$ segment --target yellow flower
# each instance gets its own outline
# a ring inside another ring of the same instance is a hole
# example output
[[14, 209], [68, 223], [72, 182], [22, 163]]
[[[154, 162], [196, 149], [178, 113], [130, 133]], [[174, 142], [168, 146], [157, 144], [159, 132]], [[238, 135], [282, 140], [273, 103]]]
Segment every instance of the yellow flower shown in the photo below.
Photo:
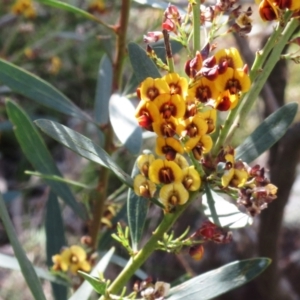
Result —
[[222, 177], [221, 178], [221, 183], [223, 187], [227, 187], [232, 179], [234, 175], [234, 171], [233, 167], [234, 163], [234, 156], [231, 154], [226, 154], [225, 157], [226, 162], [225, 171]]
[[36, 11], [31, 0], [17, 0], [13, 6], [11, 8], [11, 12], [14, 14], [19, 15], [23, 14], [26, 18], [35, 18], [36, 16]]
[[166, 119], [161, 119], [157, 121], [152, 124], [153, 130], [158, 136], [173, 137], [176, 133], [176, 128], [178, 124], [178, 120], [175, 118], [171, 116], [170, 118]]
[[148, 177], [148, 173], [150, 164], [156, 159], [152, 153], [145, 153], [141, 155], [137, 158], [137, 166], [141, 173], [142, 174], [147, 177]]
[[197, 113], [196, 115], [187, 119], [183, 121], [179, 124], [178, 125], [176, 129], [177, 134], [183, 137], [188, 136], [191, 138], [198, 137], [203, 135], [207, 133], [208, 127], [208, 125], [204, 118], [199, 114]]
[[53, 56], [50, 61], [49, 69], [49, 73], [55, 75], [60, 71], [62, 64], [62, 62], [60, 58], [56, 56]]
[[152, 102], [150, 101], [145, 101], [141, 100], [136, 110], [135, 116], [138, 122], [139, 126], [146, 129], [146, 130], [153, 131], [152, 123], [161, 119], [157, 106]]
[[220, 94], [216, 101], [214, 105], [215, 108], [221, 111], [225, 111], [234, 109], [238, 103], [238, 102], [240, 98], [238, 94], [230, 94], [229, 90], [227, 90], [220, 93]]
[[209, 134], [214, 132], [216, 127], [216, 122], [217, 114], [216, 109], [209, 109], [198, 113], [197, 115], [201, 118], [205, 120], [208, 126], [207, 132], [205, 133]]
[[94, 0], [89, 4], [88, 9], [88, 11], [91, 12], [97, 12], [101, 14], [101, 13], [105, 12], [106, 7], [104, 1], [102, 0]]
[[219, 93], [219, 91], [215, 83], [215, 81], [211, 81], [207, 79], [204, 77], [202, 77], [194, 83], [192, 87], [188, 90], [188, 96], [194, 98], [203, 103], [209, 102], [207, 101], [211, 99], [216, 99]]
[[183, 180], [182, 182], [185, 188], [190, 191], [198, 191], [201, 185], [201, 179], [198, 172], [195, 170], [194, 166], [190, 166], [190, 167], [183, 169]]
[[221, 179], [221, 182], [223, 187], [228, 187], [226, 186], [230, 185], [234, 187], [243, 187], [248, 179], [249, 175], [242, 161], [239, 161], [235, 162], [234, 157], [234, 155], [230, 154], [226, 154], [225, 157], [226, 162], [225, 171]]
[[198, 261], [202, 259], [204, 254], [204, 249], [203, 245], [199, 244], [201, 245], [196, 245], [192, 246], [189, 250], [189, 254], [194, 260]]
[[144, 177], [143, 175], [139, 174], [134, 178], [134, 190], [136, 195], [141, 196], [147, 198], [151, 198], [154, 196], [156, 189], [156, 185], [152, 182]]
[[156, 154], [159, 155], [165, 155], [166, 159], [169, 160], [174, 160], [177, 153], [183, 154], [184, 152], [183, 146], [181, 144], [178, 140], [172, 137], [165, 138], [163, 137], [157, 137], [156, 144]]
[[161, 189], [159, 195], [159, 199], [161, 202], [165, 207], [166, 212], [170, 212], [175, 206], [184, 204], [188, 201], [189, 197], [189, 194], [181, 182], [174, 182], [176, 183], [172, 183], [164, 185]]
[[160, 159], [157, 159], [153, 162], [152, 162], [149, 168], [149, 179], [153, 182], [157, 184], [168, 184], [174, 182], [180, 182], [182, 181], [183, 173], [181, 168], [174, 162]]
[[176, 162], [181, 169], [184, 169], [189, 167], [189, 165], [185, 157], [182, 155], [178, 153], [177, 153], [175, 158], [174, 161], [175, 162]]
[[200, 137], [195, 146], [190, 149], [190, 144], [188, 149], [186, 144], [185, 147], [186, 151], [188, 151], [192, 150], [192, 151], [194, 155], [195, 159], [200, 160], [204, 154], [208, 153], [212, 148], [213, 144], [212, 138], [208, 135], [204, 135]]
[[279, 8], [275, 5], [273, 1], [269, 0], [262, 0], [259, 6], [259, 14], [263, 21], [268, 21], [279, 20]]
[[186, 96], [188, 88], [188, 83], [186, 78], [178, 76], [180, 75], [176, 73], [168, 73], [168, 74], [163, 77], [163, 78], [167, 83], [169, 85], [171, 94], [177, 94], [184, 98]]
[[172, 95], [168, 94], [163, 94], [158, 96], [157, 96], [153, 102], [154, 102], [163, 118], [170, 118], [168, 117], [173, 116], [176, 118], [181, 118], [184, 116], [186, 107], [185, 102], [181, 96], [177, 94]]
[[227, 66], [234, 69], [243, 67], [243, 62], [240, 55], [239, 51], [235, 48], [232, 47], [228, 49], [222, 49], [220, 50], [214, 55], [218, 64], [222, 64], [222, 63], [226, 62]]
[[240, 169], [234, 168], [234, 175], [230, 183], [232, 186], [239, 187], [243, 187], [245, 184], [247, 180], [249, 175], [248, 174], [247, 170], [243, 169]]
[[52, 257], [53, 263], [54, 261], [54, 266], [51, 268], [54, 270], [60, 270], [64, 272], [68, 271], [69, 269], [71, 273], [76, 274], [78, 270], [82, 270], [83, 271], [88, 272], [91, 270], [91, 266], [89, 262], [87, 260], [86, 261], [87, 257], [85, 250], [81, 247], [76, 245], [74, 245], [69, 248], [65, 248], [61, 253]]
[[249, 76], [242, 70], [240, 69], [227, 68], [226, 72], [223, 74], [218, 76], [218, 79], [217, 79], [219, 83], [222, 87], [222, 91], [224, 91], [229, 90], [230, 94], [237, 94], [241, 92], [246, 92], [250, 89], [251, 83]]
[[170, 89], [167, 83], [164, 79], [160, 78], [153, 79], [155, 78], [148, 77], [143, 81], [141, 85], [140, 90], [141, 99], [147, 101], [152, 101], [158, 96], [162, 94], [170, 94]]

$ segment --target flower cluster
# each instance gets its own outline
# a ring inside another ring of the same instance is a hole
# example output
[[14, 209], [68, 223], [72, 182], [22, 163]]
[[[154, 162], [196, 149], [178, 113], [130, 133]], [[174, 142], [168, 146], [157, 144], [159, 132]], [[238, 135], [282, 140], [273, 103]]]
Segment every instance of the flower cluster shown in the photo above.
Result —
[[287, 9], [295, 12], [300, 10], [300, 1], [296, 0], [256, 0], [256, 1], [259, 5], [259, 13], [261, 17], [264, 21], [267, 21], [280, 20], [283, 12]]
[[231, 147], [225, 147], [220, 153], [218, 157], [218, 171], [222, 173], [221, 180], [221, 184], [223, 188], [236, 189], [238, 190], [238, 197], [237, 204], [244, 207], [248, 213], [252, 216], [259, 214], [262, 210], [266, 208], [269, 203], [276, 199], [277, 187], [270, 183], [269, 179], [265, 177], [265, 169], [257, 165], [251, 167], [241, 160], [235, 161], [235, 150]]
[[166, 212], [171, 212], [175, 206], [185, 204], [189, 198], [189, 191], [194, 191], [199, 190], [201, 183], [201, 179], [198, 172], [195, 170], [194, 166], [190, 166], [184, 156], [177, 153], [174, 160], [160, 159], [161, 158], [155, 159], [154, 154], [143, 154], [138, 157], [137, 164], [141, 173], [136, 176], [134, 180], [134, 190], [137, 195], [147, 198], [153, 198], [159, 186], [160, 188], [159, 195], [159, 199], [164, 206]]
[[35, 18], [36, 16], [36, 10], [31, 0], [17, 0], [14, 4], [11, 9], [12, 13], [18, 15], [22, 15], [27, 18]]
[[82, 247], [75, 245], [72, 246], [68, 248], [63, 249], [60, 254], [57, 254], [52, 257], [52, 260], [54, 264], [52, 268], [53, 271], [59, 271], [66, 272], [69, 270], [72, 274], [76, 274], [78, 270], [83, 270], [81, 271], [89, 272], [91, 269], [91, 265], [87, 260], [87, 255], [85, 251]]
[[164, 205], [166, 211], [170, 211], [175, 206], [184, 204], [188, 200], [190, 191], [198, 191], [201, 185], [200, 170], [196, 170], [194, 165], [190, 165], [184, 155], [201, 162], [204, 156], [210, 152], [213, 146], [211, 135], [215, 130], [216, 124], [217, 110], [225, 111], [233, 109], [237, 104], [241, 93], [247, 92], [251, 84], [248, 74], [237, 49], [231, 48], [219, 50], [215, 55], [209, 57], [198, 52], [195, 57], [187, 62], [185, 69], [187, 74], [191, 79], [190, 85], [185, 77], [181, 77], [176, 73], [170, 73], [161, 78], [146, 78], [141, 84], [137, 92], [141, 100], [136, 110], [136, 117], [140, 126], [149, 131], [154, 131], [157, 135], [155, 151], [158, 156], [165, 157], [156, 159], [153, 154], [143, 154], [138, 159], [138, 166], [141, 174], [135, 177], [134, 186], [136, 194], [150, 198], [154, 196], [158, 186], [160, 188], [159, 199]]

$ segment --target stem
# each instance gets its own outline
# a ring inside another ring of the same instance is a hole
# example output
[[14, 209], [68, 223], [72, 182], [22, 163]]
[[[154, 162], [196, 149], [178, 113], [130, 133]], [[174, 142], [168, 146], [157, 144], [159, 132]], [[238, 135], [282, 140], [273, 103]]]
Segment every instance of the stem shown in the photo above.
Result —
[[[112, 294], [117, 294], [125, 285], [134, 274], [136, 271], [147, 259], [157, 248], [157, 243], [163, 236], [172, 226], [179, 217], [190, 204], [196, 197], [197, 193], [193, 193], [190, 197], [190, 201], [183, 205], [177, 207], [176, 212], [172, 213], [165, 214], [163, 219], [159, 226], [157, 227], [152, 236], [148, 241], [135, 256], [130, 259], [125, 267], [119, 275], [109, 287], [107, 290], [107, 295]], [[102, 295], [101, 300], [105, 300], [110, 299]]]
[[166, 54], [166, 58], [169, 69], [169, 73], [175, 72], [174, 71], [174, 62], [172, 52], [171, 46], [169, 38], [169, 32], [168, 34], [167, 30], [163, 29], [164, 42], [165, 46]]
[[244, 98], [242, 103], [242, 107], [240, 110], [239, 120], [244, 120], [247, 114], [250, 110], [271, 73], [276, 64], [279, 60], [282, 52], [287, 43], [299, 25], [299, 20], [293, 18], [288, 25], [282, 33], [282, 37], [274, 48], [270, 55], [266, 65], [263, 70], [263, 71], [257, 78], [255, 84], [255, 88], [252, 88], [250, 92], [246, 94]]
[[[253, 82], [260, 73], [261, 69], [267, 58], [269, 54], [273, 49], [275, 44], [277, 43], [280, 36], [285, 27], [279, 22], [275, 30], [269, 38], [262, 51], [256, 53], [256, 57], [251, 69], [250, 73], [249, 75], [252, 82]], [[289, 20], [292, 15], [293, 12], [289, 11], [284, 15], [283, 19], [284, 25]]]
[[195, 56], [197, 50], [200, 51], [201, 44], [200, 43], [200, 0], [196, 0], [195, 3], [196, 4], [192, 4], [193, 18], [193, 52]]
[[[239, 124], [239, 120], [244, 120], [258, 96], [272, 70], [279, 59], [280, 55], [294, 31], [298, 25], [298, 19], [292, 19], [285, 28], [280, 23], [269, 39], [261, 53], [257, 54], [249, 75], [251, 80], [253, 83], [249, 93], [243, 94], [236, 108], [230, 111], [218, 138], [212, 151], [212, 156], [215, 158], [228, 138], [232, 135]], [[283, 18], [286, 22], [291, 16], [291, 12], [287, 12]], [[281, 32], [282, 35], [280, 39]], [[263, 67], [264, 62], [265, 66]]]
[[[116, 51], [115, 58], [113, 63], [114, 67], [112, 89], [112, 93], [119, 91], [121, 84], [123, 65], [124, 60], [126, 55], [126, 35], [127, 31], [130, 8], [130, 0], [122, 0], [121, 13], [119, 23], [114, 27], [116, 30]], [[98, 241], [99, 233], [101, 226], [101, 219], [103, 215], [107, 194], [109, 178], [109, 174], [110, 170], [103, 167], [100, 172], [99, 178], [98, 185], [96, 189], [96, 200], [95, 206], [93, 210], [93, 215], [90, 226], [91, 246], [92, 249], [96, 249]], [[110, 124], [108, 124], [105, 136], [105, 143], [104, 148], [108, 153], [112, 153], [113, 136], [113, 132], [112, 128]]]
[[121, 86], [122, 73], [123, 69], [123, 65], [126, 55], [126, 38], [127, 32], [131, 1], [129, 0], [122, 0], [121, 15], [119, 23], [116, 27], [116, 31], [117, 35], [116, 44], [117, 51], [115, 56], [114, 65], [113, 88], [113, 92], [118, 91]]

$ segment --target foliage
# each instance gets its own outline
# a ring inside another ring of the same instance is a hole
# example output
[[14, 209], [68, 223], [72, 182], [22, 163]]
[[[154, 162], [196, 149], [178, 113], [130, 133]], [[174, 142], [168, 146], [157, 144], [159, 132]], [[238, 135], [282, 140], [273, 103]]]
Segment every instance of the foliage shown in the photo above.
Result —
[[[35, 299], [46, 299], [42, 286], [37, 276], [52, 281], [54, 299], [88, 299], [94, 289], [101, 299], [211, 299], [250, 281], [261, 273], [271, 263], [268, 258], [253, 258], [234, 262], [186, 281], [174, 287], [162, 281], [154, 282], [145, 278], [128, 293], [125, 286], [134, 274], [143, 274], [140, 269], [154, 251], [159, 250], [178, 254], [186, 248], [194, 260], [202, 259], [207, 241], [223, 244], [232, 242], [232, 230], [251, 225], [254, 218], [276, 198], [277, 187], [270, 182], [263, 167], [250, 164], [283, 136], [293, 121], [297, 110], [297, 103], [287, 104], [268, 117], [239, 146], [230, 143], [240, 122], [244, 121], [277, 61], [281, 58], [297, 61], [295, 54], [280, 56], [288, 41], [297, 42], [293, 35], [298, 25], [299, 4], [295, 1], [262, 0], [256, 7], [263, 21], [276, 21], [277, 25], [263, 49], [257, 52], [252, 66], [247, 66], [236, 48], [218, 48], [216, 42], [233, 33], [245, 36], [252, 30], [251, 8], [245, 10], [231, 1], [216, 1], [215, 5], [200, 5], [201, 0], [188, 0], [184, 9], [156, 1], [137, 1], [123, 0], [122, 4], [112, 1], [95, 0], [79, 5], [53, 0], [18, 0], [10, 9], [12, 14], [3, 15], [0, 22], [10, 34], [1, 51], [0, 68], [0, 93], [6, 95], [5, 108], [10, 127], [4, 121], [0, 129], [12, 130], [23, 154], [36, 172], [26, 171], [32, 176], [40, 177], [48, 187], [45, 224], [48, 273], [42, 275], [31, 264], [18, 240], [5, 205], [4, 197], [0, 196], [0, 216], [27, 284]], [[127, 42], [131, 11], [140, 5], [163, 12], [162, 31], [151, 31], [144, 35], [145, 49], [133, 41]], [[50, 138], [88, 161], [79, 172], [92, 168], [92, 179], [68, 178], [60, 171], [52, 154]], [[172, 227], [189, 206], [202, 196], [201, 215], [208, 218], [194, 233], [188, 229], [177, 238]], [[86, 229], [88, 234], [77, 237], [77, 243], [69, 244], [65, 235], [63, 211], [67, 204]], [[111, 237], [125, 249], [129, 258], [116, 278], [110, 281], [102, 274], [110, 265], [114, 250]], [[163, 213], [160, 222], [146, 242], [143, 238], [148, 227], [147, 216], [152, 209], [159, 209]], [[12, 29], [5, 25], [7, 16], [18, 23]], [[184, 68], [174, 60], [178, 51], [183, 59]], [[15, 268], [15, 261], [8, 261], [0, 266]], [[119, 12], [119, 20], [111, 26], [110, 21]], [[56, 40], [58, 45], [51, 50], [47, 45]], [[156, 145], [146, 146], [149, 136]], [[102, 258], [99, 249], [104, 249], [108, 252]], [[71, 126], [72, 122], [80, 124], [80, 129]], [[161, 56], [161, 46], [166, 52]], [[100, 61], [99, 69], [94, 67]]]

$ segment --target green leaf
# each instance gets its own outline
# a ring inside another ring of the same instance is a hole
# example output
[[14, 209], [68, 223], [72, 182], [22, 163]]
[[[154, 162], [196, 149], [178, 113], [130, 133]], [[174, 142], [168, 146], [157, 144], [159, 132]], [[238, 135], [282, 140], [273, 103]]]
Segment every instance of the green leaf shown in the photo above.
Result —
[[18, 260], [21, 270], [27, 284], [35, 300], [46, 300], [45, 296], [43, 292], [41, 284], [39, 280], [31, 263], [28, 259], [22, 247], [18, 240], [12, 223], [10, 219], [4, 202], [2, 198], [2, 194], [0, 192], [0, 217], [2, 221], [7, 234], [10, 241], [10, 243], [13, 248], [15, 255]]
[[[46, 244], [47, 264], [49, 268], [53, 265], [52, 258], [53, 255], [60, 253], [63, 246], [67, 246], [65, 235], [64, 233], [65, 231], [61, 214], [61, 210], [56, 195], [51, 191], [49, 195], [46, 207], [45, 229], [46, 231]], [[52, 283], [53, 294], [54, 294], [56, 300], [65, 299], [67, 298], [68, 289], [64, 286], [56, 284], [57, 283]]]
[[73, 6], [67, 3], [59, 1], [53, 0], [36, 0], [36, 1], [52, 7], [58, 8], [66, 11], [71, 12], [79, 16], [92, 20], [96, 20], [95, 16], [94, 16], [86, 11], [83, 10]]
[[253, 279], [266, 269], [271, 262], [271, 260], [267, 258], [254, 258], [240, 261], [236, 261], [201, 275], [189, 280], [184, 283], [172, 288], [171, 289], [169, 294], [166, 298], [166, 300], [206, 300], [214, 298], [238, 287], [252, 280]]
[[39, 177], [45, 179], [53, 180], [54, 181], [63, 182], [67, 184], [71, 185], [75, 187], [83, 188], [84, 189], [91, 190], [95, 189], [95, 186], [89, 186], [85, 184], [75, 181], [58, 176], [54, 175], [48, 175], [42, 174], [38, 172], [29, 171], [25, 171], [25, 175], [26, 174]]
[[116, 135], [122, 144], [128, 149], [131, 154], [135, 155], [139, 153], [142, 145], [142, 131], [135, 117], [135, 109], [132, 103], [128, 98], [115, 94], [113, 94], [110, 99], [109, 104], [109, 115], [112, 126]]
[[236, 160], [240, 159], [248, 163], [250, 163], [271, 147], [284, 135], [293, 121], [295, 116], [297, 112], [298, 104], [296, 103], [290, 103], [285, 105], [272, 114], [263, 121], [255, 130], [251, 135], [247, 137], [243, 143], [236, 149]]
[[[93, 290], [93, 285], [90, 284], [89, 281], [85, 280], [72, 296], [68, 299], [71, 300], [88, 300]], [[96, 266], [92, 271], [89, 276], [93, 276], [94, 277], [99, 276], [99, 273], [103, 273], [106, 269], [108, 265], [115, 250], [114, 248], [111, 248], [101, 259]], [[100, 289], [100, 284], [99, 287]]]
[[226, 227], [232, 229], [242, 228], [248, 225], [251, 225], [253, 221], [251, 217], [246, 214], [241, 212], [234, 204], [230, 203], [218, 194], [208, 188], [205, 193], [202, 197], [202, 205], [205, 207], [203, 212], [209, 219], [209, 220], [218, 226], [222, 227]]
[[[6, 103], [7, 112], [10, 120], [14, 125], [14, 132], [22, 150], [26, 157], [36, 170], [44, 174], [62, 176], [54, 162], [44, 142], [36, 128], [27, 115], [18, 105], [10, 100], [9, 99]], [[77, 202], [68, 186], [64, 183], [45, 179], [45, 181], [59, 197], [61, 197], [64, 202], [72, 208], [77, 215], [84, 219], [86, 217], [82, 206]]]
[[[149, 200], [143, 197], [136, 195], [133, 189], [128, 189], [127, 207], [127, 211], [128, 223], [130, 230], [130, 234], [132, 245], [133, 250], [136, 251], [138, 250], [138, 244], [142, 236], [145, 223], [149, 206]], [[139, 170], [137, 166], [137, 162], [135, 162], [132, 172], [133, 179], [136, 175], [140, 174]]]
[[108, 284], [98, 278], [90, 275], [90, 274], [85, 273], [81, 271], [78, 271], [78, 272], [84, 279], [90, 283], [95, 291], [101, 295], [104, 295], [106, 291], [107, 285]]
[[138, 81], [138, 83], [140, 83], [148, 77], [156, 78], [160, 78], [161, 76], [154, 62], [150, 59], [145, 51], [138, 45], [132, 42], [128, 44], [128, 51], [131, 64], [133, 68], [134, 73]]
[[49, 120], [41, 119], [35, 121], [36, 125], [45, 133], [50, 136], [54, 139], [76, 153], [89, 160], [99, 164], [109, 169], [116, 174], [117, 177], [123, 182], [130, 187], [132, 187], [132, 178], [122, 170], [102, 148], [94, 143], [89, 139], [81, 134], [65, 126], [55, 122]]
[[1, 82], [9, 87], [15, 92], [35, 101], [40, 104], [53, 109], [62, 113], [72, 116], [80, 118], [87, 121], [91, 121], [91, 118], [84, 112], [74, 104], [63, 94], [47, 82], [36, 76], [15, 65], [4, 60], [0, 59], [0, 82]]
[[95, 102], [95, 106], [94, 110], [96, 122], [103, 126], [109, 122], [108, 106], [109, 100], [111, 96], [112, 90], [112, 85], [113, 69], [112, 64], [108, 56], [104, 53], [101, 60], [98, 74], [96, 92]]
[[[18, 261], [15, 257], [1, 253], [0, 254], [0, 267], [8, 269], [17, 271], [21, 271], [20, 265]], [[68, 286], [67, 282], [53, 275], [48, 271], [39, 267], [33, 267], [34, 269], [36, 274], [39, 278], [47, 280], [51, 282], [59, 284]]]

